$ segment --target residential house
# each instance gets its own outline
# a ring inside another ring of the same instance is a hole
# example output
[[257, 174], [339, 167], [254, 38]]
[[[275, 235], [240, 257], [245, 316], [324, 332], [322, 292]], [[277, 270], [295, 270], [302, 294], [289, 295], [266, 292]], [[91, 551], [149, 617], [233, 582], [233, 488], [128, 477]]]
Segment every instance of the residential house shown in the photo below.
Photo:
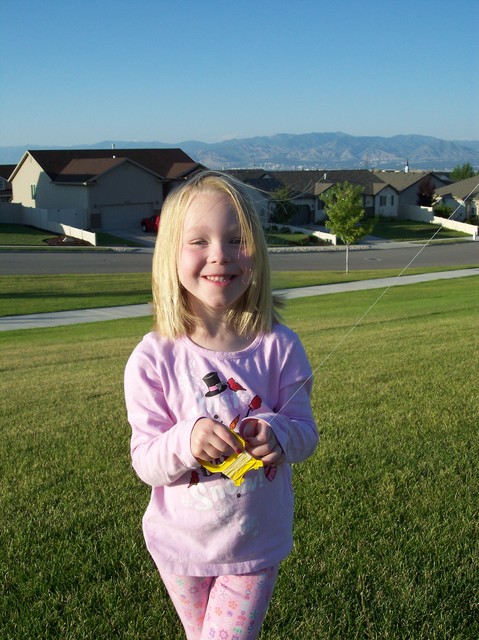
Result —
[[367, 216], [397, 216], [398, 198], [397, 191], [372, 172], [367, 170], [318, 170], [286, 171], [268, 171], [260, 169], [250, 170], [232, 170], [228, 172], [247, 184], [255, 188], [260, 204], [260, 212], [264, 222], [270, 221], [275, 205], [274, 200], [270, 195], [279, 189], [288, 188], [291, 199], [296, 206], [297, 212], [290, 221], [297, 226], [315, 224], [325, 219], [324, 204], [321, 199], [322, 195], [335, 184], [348, 182], [362, 187], [363, 206]]
[[227, 172], [246, 184], [252, 187], [256, 197], [257, 208], [262, 221], [265, 225], [272, 220], [275, 209], [274, 193], [287, 188], [291, 201], [295, 204], [296, 212], [291, 220], [291, 224], [302, 225], [314, 223], [317, 198], [313, 195], [314, 180], [318, 178], [313, 171], [266, 171], [262, 169], [244, 170], [228, 170]]
[[262, 224], [266, 225], [270, 221], [271, 201], [271, 193], [272, 193], [283, 186], [273, 178], [271, 174], [262, 169], [238, 169], [236, 170], [226, 170], [225, 173], [230, 175], [250, 186], [255, 197], [256, 208]]
[[321, 195], [334, 185], [347, 182], [353, 185], [358, 185], [362, 187], [362, 205], [368, 217], [396, 217], [397, 215], [399, 201], [397, 191], [394, 186], [389, 184], [383, 180], [373, 172], [368, 170], [329, 170], [324, 172], [322, 179], [315, 185], [315, 194], [319, 197], [321, 208], [321, 218], [325, 217], [324, 210], [324, 206], [321, 200]]
[[84, 229], [101, 230], [116, 230], [139, 227], [141, 219], [161, 210], [164, 199], [173, 186], [202, 167], [180, 149], [105, 149], [101, 150], [81, 150], [27, 151], [10, 176], [13, 192], [12, 201], [30, 207], [49, 211], [51, 219]]
[[419, 186], [422, 180], [429, 179], [432, 183], [436, 190], [451, 182], [446, 174], [430, 171], [409, 171], [407, 167], [405, 171], [398, 171], [376, 170], [373, 173], [384, 182], [388, 184], [395, 189], [398, 195], [399, 208], [398, 212], [401, 216], [401, 207], [413, 206], [417, 206]]
[[14, 170], [16, 165], [0, 165], [0, 202], [10, 202], [12, 195], [12, 186], [9, 180], [9, 178]]
[[453, 219], [460, 221], [470, 221], [474, 224], [479, 223], [479, 174], [470, 178], [456, 182], [440, 188], [436, 190], [436, 197], [445, 205], [453, 208]]

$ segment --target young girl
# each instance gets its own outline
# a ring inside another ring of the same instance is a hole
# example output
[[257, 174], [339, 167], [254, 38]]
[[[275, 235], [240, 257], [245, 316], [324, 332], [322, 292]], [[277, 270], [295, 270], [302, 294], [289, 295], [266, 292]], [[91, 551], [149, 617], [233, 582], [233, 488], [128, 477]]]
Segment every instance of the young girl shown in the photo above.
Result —
[[[297, 335], [279, 322], [270, 288], [268, 257], [263, 233], [248, 187], [219, 172], [206, 171], [185, 183], [165, 200], [153, 261], [153, 289], [156, 330], [146, 335], [130, 356], [125, 373], [125, 397], [132, 431], [131, 452], [134, 470], [153, 490], [143, 521], [144, 537], [189, 639], [256, 640], [273, 591], [279, 564], [292, 549], [293, 496], [290, 464], [305, 460], [315, 449], [318, 437], [310, 403], [312, 371]], [[215, 469], [224, 460], [242, 453], [245, 447], [257, 466], [235, 481]]]

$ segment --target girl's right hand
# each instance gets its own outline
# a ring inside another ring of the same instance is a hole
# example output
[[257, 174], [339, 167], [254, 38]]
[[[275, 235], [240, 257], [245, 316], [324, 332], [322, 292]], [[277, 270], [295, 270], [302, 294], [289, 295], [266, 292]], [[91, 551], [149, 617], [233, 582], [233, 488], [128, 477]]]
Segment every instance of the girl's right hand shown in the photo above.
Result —
[[192, 454], [197, 460], [214, 461], [222, 457], [229, 457], [233, 452], [242, 453], [242, 447], [233, 433], [228, 427], [221, 423], [209, 418], [200, 418], [195, 424], [191, 433], [190, 446]]

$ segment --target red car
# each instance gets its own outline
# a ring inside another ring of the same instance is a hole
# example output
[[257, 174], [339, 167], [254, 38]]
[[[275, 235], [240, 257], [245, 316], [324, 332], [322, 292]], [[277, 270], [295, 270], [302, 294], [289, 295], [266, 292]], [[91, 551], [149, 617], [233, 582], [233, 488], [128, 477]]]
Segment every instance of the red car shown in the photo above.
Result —
[[149, 217], [141, 219], [141, 227], [144, 232], [152, 232], [157, 233], [159, 228], [160, 214], [155, 214]]

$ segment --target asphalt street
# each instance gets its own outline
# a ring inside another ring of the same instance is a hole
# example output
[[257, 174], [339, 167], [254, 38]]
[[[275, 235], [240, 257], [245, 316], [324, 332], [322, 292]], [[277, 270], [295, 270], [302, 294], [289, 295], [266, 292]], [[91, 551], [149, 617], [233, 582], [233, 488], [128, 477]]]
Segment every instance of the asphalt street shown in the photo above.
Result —
[[[0, 251], [0, 274], [6, 275], [25, 274], [96, 273], [142, 273], [151, 271], [152, 257], [152, 247], [141, 249], [90, 250], [86, 251], [70, 250], [28, 251], [16, 250]], [[422, 245], [410, 243], [374, 243], [351, 249], [350, 254], [350, 270], [388, 268], [401, 270], [408, 266], [421, 267], [448, 267], [462, 265], [479, 265], [479, 242], [468, 241], [460, 243]], [[275, 253], [270, 253], [271, 270], [278, 271], [343, 270], [345, 266], [345, 249], [329, 249], [301, 252], [296, 251]]]

